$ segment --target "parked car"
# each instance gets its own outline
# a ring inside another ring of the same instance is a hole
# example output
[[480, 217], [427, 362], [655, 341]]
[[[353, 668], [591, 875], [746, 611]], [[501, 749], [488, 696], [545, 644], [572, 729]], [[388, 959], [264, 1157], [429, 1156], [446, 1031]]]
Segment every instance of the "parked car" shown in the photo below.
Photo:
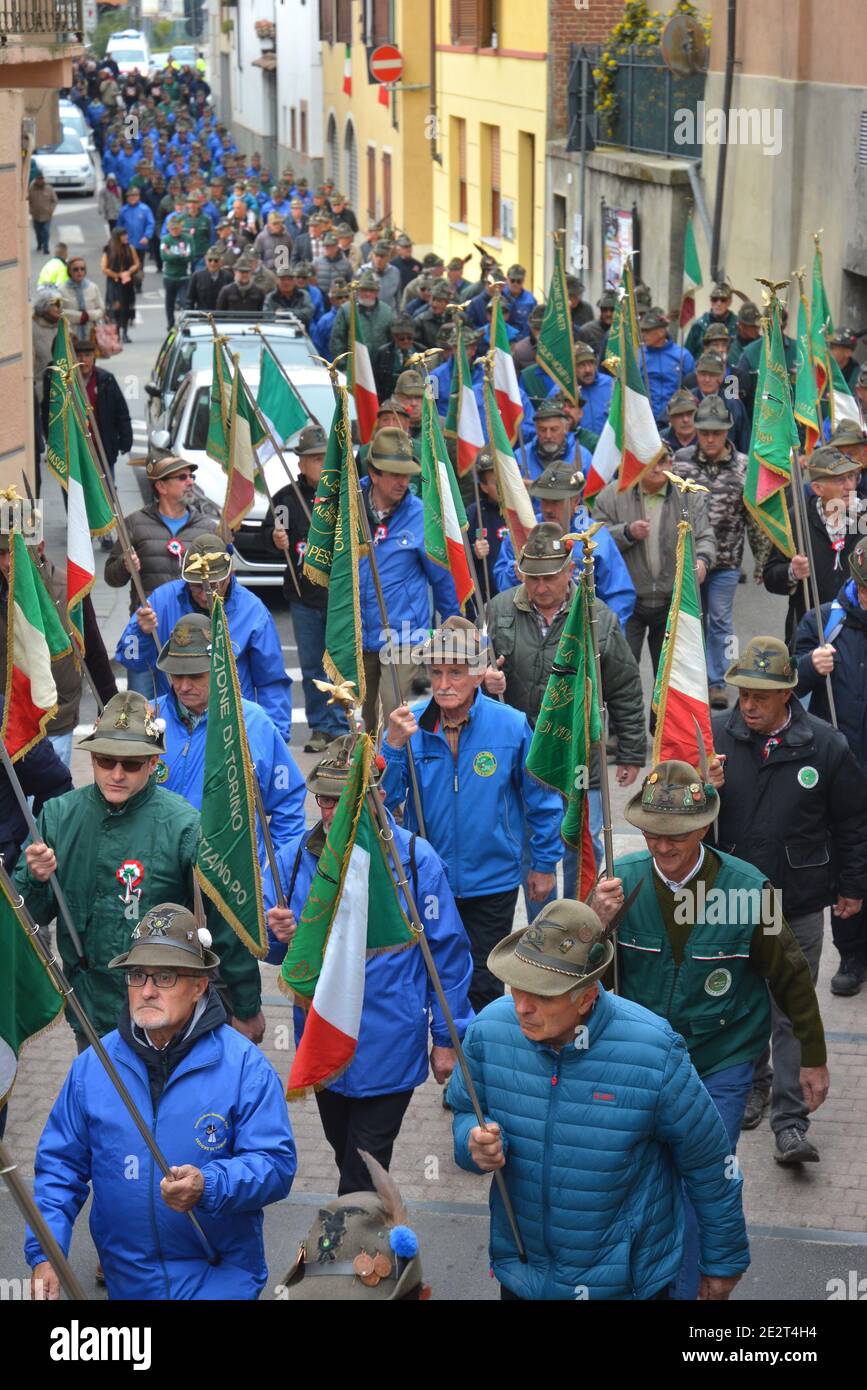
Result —
[[[212, 362], [209, 357], [206, 368], [188, 373], [174, 394], [164, 429], [152, 431], [147, 458], [157, 458], [170, 452], [197, 466], [195, 492], [198, 503], [206, 513], [219, 518], [225, 500], [226, 476], [222, 467], [206, 453], [212, 379]], [[236, 572], [241, 584], [276, 586], [281, 585], [285, 566], [261, 540], [260, 527], [268, 512], [268, 500], [263, 488], [235, 538]], [[329, 431], [334, 409], [334, 397], [327, 370], [311, 363], [289, 369], [290, 380], [311, 417]], [[272, 496], [287, 484], [287, 475], [281, 460], [275, 455], [265, 464], [265, 477]], [[258, 361], [243, 370], [244, 379], [254, 397], [258, 386], [259, 370]], [[299, 476], [291, 437], [282, 453], [293, 477]], [[137, 478], [145, 504], [151, 501], [150, 489], [144, 468], [137, 468]], [[356, 434], [354, 402], [350, 401], [350, 412]]]
[[[211, 368], [213, 356], [213, 332], [210, 319], [204, 313], [193, 311], [182, 314], [168, 333], [159, 351], [150, 379], [144, 387], [148, 397], [147, 418], [149, 437], [154, 430], [166, 428], [168, 415], [175, 393], [188, 373]], [[248, 368], [258, 367], [262, 345], [257, 326], [263, 330], [280, 361], [286, 368], [307, 364], [315, 350], [301, 323], [290, 316], [278, 318], [268, 315], [258, 315], [254, 322], [242, 315], [224, 314], [214, 320], [218, 334], [227, 338], [230, 352], [239, 354], [241, 368], [246, 376]]]
[[58, 145], [38, 147], [34, 153], [35, 160], [46, 181], [59, 192], [74, 192], [92, 197], [96, 190], [96, 173], [93, 161], [81, 138], [72, 127], [63, 126], [62, 141]]
[[95, 144], [92, 131], [79, 106], [69, 100], [61, 99], [59, 103], [59, 112], [60, 124], [64, 129], [70, 128], [78, 134], [92, 158], [95, 158]]

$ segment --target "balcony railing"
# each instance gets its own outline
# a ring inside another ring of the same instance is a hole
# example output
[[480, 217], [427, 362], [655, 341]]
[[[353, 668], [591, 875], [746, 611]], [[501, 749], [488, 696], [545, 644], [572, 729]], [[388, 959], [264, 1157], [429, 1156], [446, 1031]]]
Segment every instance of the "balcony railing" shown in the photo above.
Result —
[[698, 130], [699, 103], [703, 100], [706, 75], [703, 71], [687, 77], [674, 75], [664, 64], [658, 51], [648, 52], [632, 48], [616, 56], [618, 65], [613, 82], [615, 100], [613, 110], [599, 113], [595, 110], [596, 86], [592, 73], [602, 51], [599, 47], [573, 45], [568, 89], [570, 126], [567, 149], [582, 149], [582, 126], [585, 127], [584, 148], [592, 150], [596, 146], [615, 146], [636, 152], [658, 154], [685, 159], [700, 159], [702, 154], [701, 139]]
[[80, 38], [83, 34], [83, 0], [23, 0], [17, 4], [4, 4], [0, 1], [0, 44], [5, 45], [8, 39], [14, 37], [43, 37], [74, 34]]

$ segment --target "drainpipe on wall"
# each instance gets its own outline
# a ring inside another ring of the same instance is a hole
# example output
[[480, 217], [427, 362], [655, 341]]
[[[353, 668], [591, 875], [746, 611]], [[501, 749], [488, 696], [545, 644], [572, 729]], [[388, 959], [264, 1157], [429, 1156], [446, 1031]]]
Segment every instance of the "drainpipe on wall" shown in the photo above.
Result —
[[[728, 145], [727, 139], [720, 147], [720, 152], [717, 173], [711, 252], [711, 278], [718, 282], [722, 277], [724, 272], [719, 263], [722, 216]], [[728, 0], [726, 65], [724, 78], [723, 105], [728, 128], [728, 114], [731, 108], [731, 104], [735, 58], [735, 47], [737, 0]]]
[[442, 165], [443, 159], [438, 147], [437, 130], [438, 115], [437, 104], [436, 58], [436, 0], [429, 0], [430, 62], [430, 84], [429, 133], [432, 160]]

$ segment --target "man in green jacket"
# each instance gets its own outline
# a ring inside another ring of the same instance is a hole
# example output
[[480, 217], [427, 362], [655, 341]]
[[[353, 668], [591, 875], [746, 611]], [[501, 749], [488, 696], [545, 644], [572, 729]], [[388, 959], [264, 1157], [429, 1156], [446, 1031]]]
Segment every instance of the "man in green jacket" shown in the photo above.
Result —
[[210, 218], [202, 209], [202, 197], [200, 193], [194, 192], [187, 197], [185, 214], [182, 220], [182, 232], [191, 249], [191, 270], [197, 270], [203, 267], [205, 254], [211, 244], [213, 233], [213, 225]]
[[[788, 1020], [801, 1047], [800, 1079], [806, 1106], [811, 1112], [823, 1103], [829, 1088], [824, 1031], [809, 966], [782, 914], [778, 895], [753, 865], [705, 845], [705, 835], [720, 811], [717, 790], [686, 762], [670, 761], [656, 765], [625, 809], [625, 818], [643, 833], [648, 849], [618, 859], [613, 877], [599, 880], [590, 901], [605, 925], [635, 887], [639, 889], [619, 927], [619, 993], [666, 1018], [684, 1038], [695, 1067], [716, 1105], [728, 1132], [733, 1160], [756, 1061], [766, 1047], [771, 1033], [770, 997]], [[698, 1256], [694, 1215], [687, 1201], [684, 1258], [676, 1297], [695, 1299], [698, 1282]]]
[[[193, 909], [193, 872], [200, 834], [199, 815], [186, 800], [158, 785], [160, 755], [165, 752], [162, 730], [142, 695], [125, 691], [109, 701], [94, 732], [78, 741], [78, 747], [91, 753], [95, 782], [46, 803], [37, 820], [39, 839], [28, 843], [15, 869], [15, 884], [37, 922], [48, 924], [58, 913], [50, 878], [56, 872], [84, 953], [80, 960], [61, 916], [57, 918], [57, 941], [67, 977], [100, 1036], [114, 1029], [126, 995], [122, 973], [108, 969], [108, 962], [127, 949], [139, 919], [153, 906], [170, 901]], [[221, 977], [231, 995], [232, 1024], [255, 1043], [264, 1035], [258, 963], [209, 903], [206, 920], [221, 961]], [[74, 1018], [69, 1017], [80, 1051], [87, 1045]]]
[[160, 243], [167, 324], [168, 330], [174, 327], [175, 307], [178, 300], [183, 304], [186, 287], [189, 278], [191, 258], [191, 242], [183, 227], [183, 217], [179, 212], [168, 217], [167, 234], [162, 238]]
[[[543, 522], [531, 530], [518, 562], [519, 586], [498, 593], [488, 607], [488, 634], [499, 669], [489, 668], [484, 683], [488, 695], [504, 693], [505, 701], [524, 712], [534, 728], [576, 590], [572, 578], [572, 551], [557, 523]], [[617, 738], [617, 783], [624, 787], [633, 784], [647, 756], [640, 672], [616, 616], [603, 601], [596, 599], [595, 607], [603, 686], [612, 729]], [[598, 760], [594, 758], [589, 773], [591, 827], [596, 841], [597, 860], [601, 859], [600, 833], [602, 815]], [[564, 898], [576, 897], [578, 855], [566, 847], [563, 860]], [[528, 918], [531, 922], [543, 905], [526, 899]]]
[[[371, 356], [389, 340], [391, 324], [394, 316], [392, 309], [380, 301], [379, 281], [374, 271], [366, 270], [359, 275], [357, 304], [359, 319], [366, 346]], [[352, 310], [352, 302], [347, 302], [338, 310], [332, 329], [329, 344], [329, 355], [332, 360], [348, 350], [350, 341], [350, 317]]]

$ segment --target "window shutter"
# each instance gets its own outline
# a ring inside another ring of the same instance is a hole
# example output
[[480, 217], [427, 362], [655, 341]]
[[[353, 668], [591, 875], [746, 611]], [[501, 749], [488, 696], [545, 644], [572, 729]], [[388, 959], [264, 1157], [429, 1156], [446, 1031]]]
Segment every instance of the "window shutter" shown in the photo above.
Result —
[[390, 42], [391, 38], [391, 9], [390, 0], [373, 0], [373, 15], [372, 19], [373, 29], [371, 40], [374, 45]]
[[337, 43], [352, 43], [352, 0], [336, 0], [337, 6], [336, 39]]
[[491, 176], [491, 186], [494, 191], [501, 192], [501, 132], [499, 127], [491, 126], [490, 131], [490, 154]]
[[319, 0], [320, 30], [320, 40], [331, 43], [334, 41], [334, 29], [333, 16], [334, 0]]
[[385, 220], [390, 219], [392, 211], [392, 158], [390, 153], [383, 153], [382, 158], [382, 215]]
[[457, 45], [472, 46], [479, 46], [479, 32], [480, 6], [485, 0], [452, 0], [452, 43]]

